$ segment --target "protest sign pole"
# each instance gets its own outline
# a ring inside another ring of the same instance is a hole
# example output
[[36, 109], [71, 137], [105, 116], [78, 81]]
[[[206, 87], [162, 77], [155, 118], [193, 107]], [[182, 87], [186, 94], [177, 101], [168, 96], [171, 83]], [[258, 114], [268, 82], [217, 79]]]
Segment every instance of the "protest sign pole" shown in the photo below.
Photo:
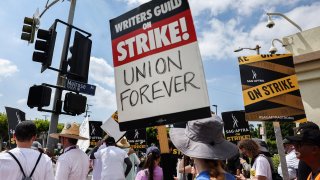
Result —
[[156, 126], [157, 130], [159, 143], [160, 147], [161, 153], [169, 153], [169, 146], [167, 133], [166, 128], [165, 126]]
[[[278, 121], [274, 121], [273, 124], [276, 140], [276, 141], [278, 152], [280, 159], [281, 167], [282, 171], [283, 179], [289, 179], [289, 177], [287, 165], [285, 155], [283, 144], [283, 141], [281, 133], [280, 123]], [[274, 167], [275, 171], [277, 171], [277, 167]]]

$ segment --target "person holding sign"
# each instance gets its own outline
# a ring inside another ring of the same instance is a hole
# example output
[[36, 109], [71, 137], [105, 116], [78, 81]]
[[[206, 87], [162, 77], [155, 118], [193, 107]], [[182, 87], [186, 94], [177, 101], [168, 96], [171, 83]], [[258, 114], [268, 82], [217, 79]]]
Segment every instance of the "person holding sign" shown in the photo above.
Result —
[[[126, 176], [126, 180], [134, 180], [137, 172], [137, 170], [136, 165], [137, 167], [140, 163], [140, 161], [134, 150], [130, 148], [130, 143], [128, 142], [126, 137], [123, 137], [116, 145], [120, 148], [127, 152], [128, 155], [131, 162], [133, 166], [130, 171], [128, 175]], [[126, 166], [125, 167], [126, 169]]]
[[176, 148], [177, 148], [184, 154], [190, 157], [194, 160], [194, 164], [195, 168], [198, 173], [196, 180], [209, 180], [213, 178], [217, 179], [234, 180], [235, 177], [223, 169], [223, 161], [230, 158], [234, 156], [239, 152], [236, 146], [230, 142], [224, 139], [223, 132], [223, 122], [218, 116], [214, 115], [213, 117], [197, 120], [189, 121], [186, 128], [172, 128], [169, 133], [172, 141]]
[[[132, 164], [126, 152], [120, 148], [116, 147], [116, 143], [114, 138], [110, 136], [108, 136], [105, 141], [106, 147], [98, 151], [99, 145], [94, 148], [90, 156], [90, 159], [101, 159], [102, 163], [102, 166], [101, 179], [106, 180], [104, 179], [109, 179], [111, 176], [113, 180], [125, 180], [125, 178], [129, 173], [132, 167]], [[124, 170], [123, 166], [124, 162], [126, 165], [126, 169], [124, 173], [123, 170]]]
[[290, 136], [285, 138], [287, 139], [294, 144], [296, 151], [297, 158], [304, 162], [310, 167], [312, 171], [309, 175], [307, 179], [308, 180], [320, 180], [320, 131], [318, 126], [318, 128], [308, 128], [308, 126], [311, 127], [310, 122], [307, 122], [304, 126], [304, 123], [300, 125], [297, 131], [297, 135], [295, 136]]

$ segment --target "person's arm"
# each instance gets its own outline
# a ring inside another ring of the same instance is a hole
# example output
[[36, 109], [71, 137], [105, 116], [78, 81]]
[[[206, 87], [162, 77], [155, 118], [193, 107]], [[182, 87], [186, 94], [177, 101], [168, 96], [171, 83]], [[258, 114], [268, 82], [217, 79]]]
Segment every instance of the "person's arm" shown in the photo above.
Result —
[[132, 167], [132, 164], [129, 158], [127, 156], [124, 160], [124, 161], [127, 166], [126, 165], [125, 177], [128, 175]]
[[136, 154], [136, 153], [133, 154], [134, 158], [134, 165], [139, 165], [140, 164], [140, 160]]
[[243, 170], [248, 171], [250, 171], [251, 167], [251, 165], [246, 162], [247, 161], [242, 158], [240, 158], [240, 162], [243, 168]]
[[97, 145], [96, 148], [95, 146], [91, 152], [90, 157], [90, 159], [96, 159], [95, 155], [94, 157], [95, 151], [96, 153], [99, 148]]

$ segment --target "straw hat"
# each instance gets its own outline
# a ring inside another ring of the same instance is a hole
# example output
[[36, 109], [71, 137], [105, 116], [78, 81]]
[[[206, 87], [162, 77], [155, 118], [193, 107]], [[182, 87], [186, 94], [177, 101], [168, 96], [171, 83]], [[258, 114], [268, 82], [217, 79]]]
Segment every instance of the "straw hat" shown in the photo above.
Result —
[[66, 123], [64, 127], [61, 132], [62, 133], [54, 133], [50, 134], [50, 137], [54, 138], [59, 139], [59, 137], [65, 137], [75, 139], [87, 140], [89, 139], [81, 136], [79, 136], [79, 128], [80, 126], [74, 122], [72, 124], [68, 123]]
[[121, 148], [129, 148], [130, 146], [129, 142], [128, 142], [126, 137], [125, 137], [121, 138], [121, 139], [116, 145]]

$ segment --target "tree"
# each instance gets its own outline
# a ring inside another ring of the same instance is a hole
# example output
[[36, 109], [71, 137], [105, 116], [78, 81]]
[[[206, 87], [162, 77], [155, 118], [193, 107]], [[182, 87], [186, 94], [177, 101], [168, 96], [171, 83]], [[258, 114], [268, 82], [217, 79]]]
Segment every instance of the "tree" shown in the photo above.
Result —
[[[275, 154], [273, 153], [277, 153], [277, 148], [275, 135], [274, 131], [273, 122], [266, 122], [266, 127], [267, 139], [268, 137], [267, 142], [269, 149], [270, 153]], [[293, 135], [293, 128], [295, 127], [295, 123], [293, 122], [280, 122], [280, 125], [282, 137], [284, 139], [286, 136]]]
[[49, 121], [47, 120], [37, 119], [33, 121], [35, 124], [37, 128], [37, 135], [38, 135], [43, 132], [48, 132], [49, 128]]
[[253, 124], [249, 124], [249, 128], [251, 137], [254, 138], [259, 138], [260, 134], [259, 136], [259, 127], [257, 128], [255, 128]]
[[157, 137], [157, 131], [156, 127], [147, 127], [146, 130], [146, 134], [147, 144], [150, 146], [152, 143], [158, 146], [159, 146], [159, 143]]
[[2, 142], [4, 141], [8, 141], [8, 126], [7, 115], [4, 113], [0, 113], [0, 152], [2, 149]]

